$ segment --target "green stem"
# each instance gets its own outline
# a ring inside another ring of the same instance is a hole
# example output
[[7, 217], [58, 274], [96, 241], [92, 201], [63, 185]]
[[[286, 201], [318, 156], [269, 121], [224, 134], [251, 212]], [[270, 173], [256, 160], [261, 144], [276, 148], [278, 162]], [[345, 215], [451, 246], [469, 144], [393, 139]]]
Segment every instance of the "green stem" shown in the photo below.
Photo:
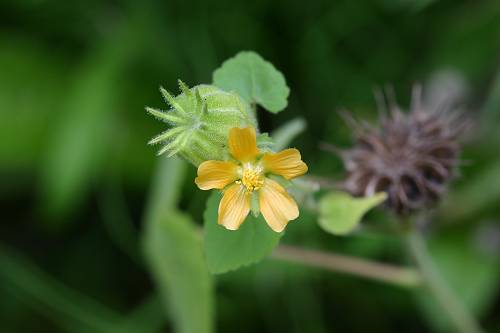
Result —
[[294, 246], [286, 245], [279, 245], [272, 254], [273, 258], [285, 261], [302, 264], [307, 266], [316, 267], [332, 271], [344, 273], [392, 284], [408, 288], [413, 288], [419, 286], [421, 281], [420, 274], [413, 269], [401, 267], [354, 257], [315, 250], [306, 249]]
[[476, 320], [463, 304], [459, 298], [455, 295], [446, 282], [439, 273], [426, 247], [425, 241], [419, 231], [414, 228], [410, 228], [406, 238], [409, 251], [413, 257], [416, 264], [426, 285], [436, 301], [449, 318], [450, 322], [454, 325], [457, 332], [468, 333], [479, 333], [483, 331]]

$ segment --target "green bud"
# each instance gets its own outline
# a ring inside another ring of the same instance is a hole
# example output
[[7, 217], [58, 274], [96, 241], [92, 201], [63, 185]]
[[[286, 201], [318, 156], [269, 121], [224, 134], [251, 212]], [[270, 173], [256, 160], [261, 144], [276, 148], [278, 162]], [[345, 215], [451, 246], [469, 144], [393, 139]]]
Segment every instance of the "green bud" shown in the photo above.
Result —
[[155, 144], [160, 143], [164, 144], [158, 154], [167, 153], [169, 157], [177, 154], [196, 166], [207, 160], [225, 160], [228, 156], [227, 146], [229, 130], [234, 127], [242, 127], [251, 126], [257, 129], [257, 123], [251, 106], [237, 94], [232, 92], [227, 92], [211, 85], [199, 85], [190, 89], [179, 79], [179, 86], [182, 93], [175, 97], [162, 88], [160, 90], [165, 100], [171, 108], [166, 111], [159, 110], [147, 107], [146, 110], [155, 117], [171, 125], [171, 128], [152, 139], [148, 144]]

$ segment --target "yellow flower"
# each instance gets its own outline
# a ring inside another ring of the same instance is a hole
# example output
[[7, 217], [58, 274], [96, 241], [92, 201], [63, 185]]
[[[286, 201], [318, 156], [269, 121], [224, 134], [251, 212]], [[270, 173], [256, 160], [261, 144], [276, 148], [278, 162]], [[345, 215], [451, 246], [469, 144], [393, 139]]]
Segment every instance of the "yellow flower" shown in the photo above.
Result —
[[237, 230], [244, 221], [251, 208], [251, 195], [257, 195], [260, 210], [268, 225], [276, 232], [281, 232], [290, 220], [296, 219], [300, 214], [296, 203], [293, 199], [279, 183], [267, 176], [271, 174], [279, 175], [288, 180], [300, 176], [307, 172], [307, 166], [301, 159], [300, 152], [296, 149], [287, 149], [277, 153], [261, 153], [257, 147], [255, 129], [250, 128], [231, 128], [229, 135], [229, 149], [232, 156], [236, 161], [217, 161], [211, 160], [201, 163], [198, 168], [198, 176], [194, 181], [201, 190], [223, 189], [224, 195], [219, 205], [218, 216], [218, 223], [230, 230]]

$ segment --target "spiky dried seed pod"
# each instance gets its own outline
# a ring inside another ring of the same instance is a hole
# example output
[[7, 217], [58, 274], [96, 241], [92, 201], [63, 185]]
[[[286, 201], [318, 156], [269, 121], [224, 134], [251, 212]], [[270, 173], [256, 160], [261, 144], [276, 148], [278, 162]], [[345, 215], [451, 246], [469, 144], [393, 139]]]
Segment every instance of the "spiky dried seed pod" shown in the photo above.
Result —
[[421, 101], [421, 88], [417, 85], [413, 90], [411, 106], [408, 113], [403, 113], [393, 98], [389, 98], [389, 105], [382, 108], [390, 112], [381, 112], [380, 126], [376, 127], [355, 121], [352, 117], [346, 116], [355, 133], [355, 146], [348, 150], [339, 150], [348, 174], [342, 184], [343, 189], [357, 196], [370, 196], [377, 192], [385, 191], [388, 195], [387, 205], [398, 214], [405, 215], [433, 204], [444, 194], [448, 183], [455, 174], [458, 166], [460, 149], [459, 138], [469, 123], [464, 120], [463, 113], [453, 109], [449, 105], [436, 108], [424, 107]]

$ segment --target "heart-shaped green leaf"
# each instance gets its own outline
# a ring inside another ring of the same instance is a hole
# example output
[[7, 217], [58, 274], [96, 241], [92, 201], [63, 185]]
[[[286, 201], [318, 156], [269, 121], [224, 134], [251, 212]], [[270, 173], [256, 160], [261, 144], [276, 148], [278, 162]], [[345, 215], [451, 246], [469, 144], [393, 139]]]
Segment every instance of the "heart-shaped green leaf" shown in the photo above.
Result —
[[323, 197], [320, 202], [320, 211], [319, 224], [327, 232], [337, 235], [344, 235], [350, 232], [356, 228], [361, 220], [364, 214], [376, 206], [385, 201], [387, 197], [386, 193], [381, 192], [369, 197], [356, 198], [345, 192], [336, 191], [328, 194]]
[[228, 91], [235, 91], [250, 103], [256, 103], [272, 113], [276, 113], [284, 109], [287, 105], [287, 99], [290, 91], [286, 83], [284, 76], [270, 63], [254, 52], [247, 51], [238, 53], [235, 57], [229, 59], [224, 62], [221, 67], [214, 71], [213, 76], [213, 83], [217, 86]]
[[209, 270], [213, 273], [223, 273], [240, 267], [258, 262], [270, 253], [278, 244], [282, 233], [277, 233], [271, 230], [261, 215], [257, 218], [250, 214], [238, 230], [234, 231], [228, 230], [222, 226], [217, 224], [218, 208], [220, 196], [216, 191], [208, 199], [206, 209], [204, 213], [204, 244]]

